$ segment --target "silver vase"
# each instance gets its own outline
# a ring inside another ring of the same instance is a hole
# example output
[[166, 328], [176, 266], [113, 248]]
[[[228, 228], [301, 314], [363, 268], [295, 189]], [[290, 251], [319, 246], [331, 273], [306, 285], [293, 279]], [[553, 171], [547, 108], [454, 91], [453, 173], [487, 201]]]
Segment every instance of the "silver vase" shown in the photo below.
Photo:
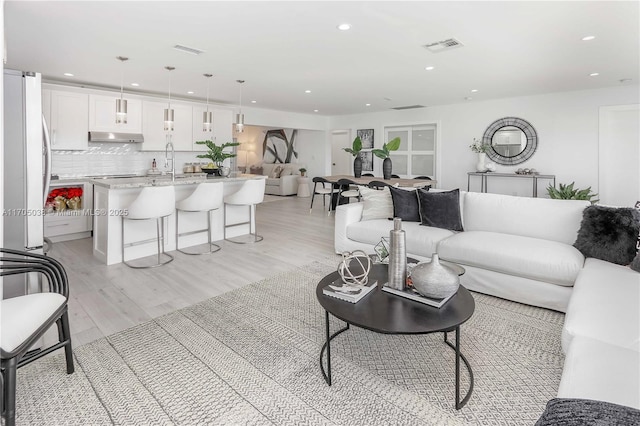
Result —
[[406, 245], [406, 239], [405, 232], [402, 228], [402, 222], [400, 218], [394, 218], [394, 229], [390, 231], [389, 249], [388, 282], [389, 287], [399, 290], [403, 290], [406, 286], [407, 268]]
[[437, 254], [433, 254], [430, 263], [420, 263], [412, 269], [411, 278], [414, 288], [423, 296], [436, 299], [440, 299], [445, 298], [457, 292], [460, 284], [458, 274], [448, 267], [441, 264]]

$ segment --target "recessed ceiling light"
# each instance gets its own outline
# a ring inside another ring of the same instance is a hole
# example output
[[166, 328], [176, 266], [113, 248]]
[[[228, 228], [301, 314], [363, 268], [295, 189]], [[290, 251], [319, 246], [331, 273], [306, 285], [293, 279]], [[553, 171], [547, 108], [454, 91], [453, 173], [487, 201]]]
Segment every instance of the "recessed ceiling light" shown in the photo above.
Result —
[[599, 76], [599, 73], [595, 72], [593, 73], [591, 73], [588, 75], [592, 77]]
[[594, 39], [597, 37], [590, 35], [592, 36], [586, 36], [582, 38], [582, 41], [589, 41]]
[[472, 89], [471, 92], [474, 93], [478, 92], [478, 89]]
[[317, 109], [312, 110], [317, 113], [318, 112], [320, 111]]
[[312, 90], [305, 90], [305, 94], [306, 92], [307, 94], [312, 92], [310, 91]]
[[193, 94], [196, 92], [192, 91], [188, 91], [187, 94]]
[[131, 83], [131, 86], [136, 87], [140, 86], [139, 85], [138, 83]]
[[337, 28], [342, 31], [346, 31], [351, 29], [351, 25], [347, 23], [343, 23], [339, 25], [338, 24]]
[[625, 83], [632, 81], [632, 79], [630, 78], [622, 78], [624, 79], [620, 79], [619, 82], [624, 84]]
[[255, 100], [251, 100], [251, 104], [252, 103], [254, 104], [258, 102]]
[[368, 107], [372, 105], [370, 103], [366, 103], [366, 104], [364, 105]]
[[64, 76], [71, 77], [72, 77], [75, 75], [71, 73], [64, 73]]
[[434, 69], [436, 67], [431, 66], [427, 66], [425, 69], [425, 70], [430, 71]]
[[464, 99], [467, 101], [469, 101], [473, 99], [472, 97], [465, 97]]

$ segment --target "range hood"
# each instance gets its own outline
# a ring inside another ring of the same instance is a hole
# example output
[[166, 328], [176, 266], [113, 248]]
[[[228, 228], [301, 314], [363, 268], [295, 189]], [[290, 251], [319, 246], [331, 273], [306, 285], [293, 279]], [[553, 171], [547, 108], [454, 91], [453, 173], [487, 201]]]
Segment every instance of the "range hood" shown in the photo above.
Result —
[[134, 133], [124, 133], [102, 132], [89, 132], [89, 136], [88, 141], [91, 142], [124, 143], [140, 143], [144, 142], [144, 138], [142, 134]]

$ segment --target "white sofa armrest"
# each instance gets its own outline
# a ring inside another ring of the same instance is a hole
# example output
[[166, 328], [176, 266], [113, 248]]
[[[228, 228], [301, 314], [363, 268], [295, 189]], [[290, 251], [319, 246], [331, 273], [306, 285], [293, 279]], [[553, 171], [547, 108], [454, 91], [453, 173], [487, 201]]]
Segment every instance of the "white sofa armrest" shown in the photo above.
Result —
[[298, 189], [297, 179], [300, 175], [286, 175], [281, 177], [280, 191], [281, 195], [288, 195], [297, 194], [297, 187]]
[[358, 222], [361, 220], [364, 203], [352, 203], [340, 205], [336, 208], [335, 216], [334, 239], [334, 247], [336, 253], [341, 253], [345, 251], [349, 251], [349, 243], [347, 235], [347, 228], [350, 224]]

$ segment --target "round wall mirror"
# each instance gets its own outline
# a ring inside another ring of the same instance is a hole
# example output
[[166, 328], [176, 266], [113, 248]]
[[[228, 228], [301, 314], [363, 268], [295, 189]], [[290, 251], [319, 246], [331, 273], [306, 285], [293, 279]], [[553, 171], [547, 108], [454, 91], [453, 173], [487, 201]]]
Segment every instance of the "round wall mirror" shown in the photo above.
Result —
[[533, 126], [525, 120], [515, 117], [506, 117], [494, 121], [485, 131], [482, 141], [491, 147], [485, 154], [493, 161], [502, 165], [516, 165], [524, 162], [533, 156], [537, 148], [538, 140], [537, 134]]

